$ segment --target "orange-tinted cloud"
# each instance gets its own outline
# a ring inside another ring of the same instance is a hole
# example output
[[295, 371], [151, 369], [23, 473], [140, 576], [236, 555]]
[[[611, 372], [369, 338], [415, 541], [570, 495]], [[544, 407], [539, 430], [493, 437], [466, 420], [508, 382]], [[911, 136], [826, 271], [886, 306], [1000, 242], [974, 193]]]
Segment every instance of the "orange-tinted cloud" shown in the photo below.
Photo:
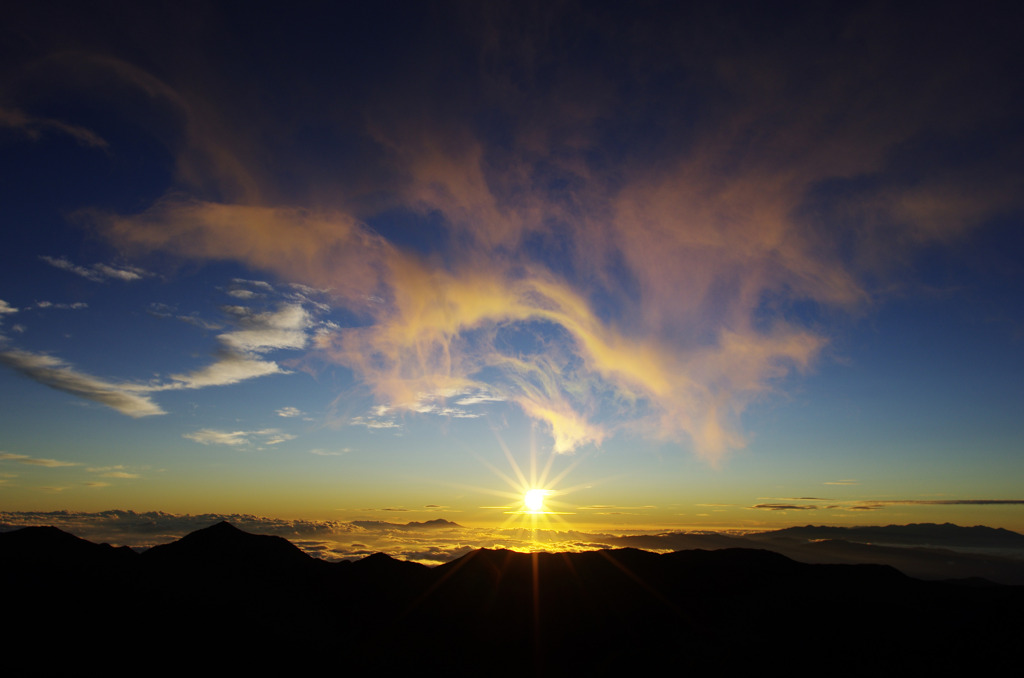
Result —
[[[860, 312], [876, 294], [866, 276], [893, 276], [899, 258], [921, 243], [954, 243], [990, 216], [1019, 203], [1019, 178], [997, 171], [1012, 155], [1008, 150], [975, 162], [915, 160], [914, 147], [933, 137], [953, 138], [980, 125], [998, 124], [1001, 95], [992, 82], [958, 66], [966, 47], [947, 48], [947, 26], [923, 25], [914, 46], [878, 26], [901, 26], [902, 18], [871, 7], [836, 14], [826, 32], [810, 16], [770, 32], [731, 17], [703, 24], [691, 17], [619, 26], [595, 9], [583, 24], [599, 48], [581, 57], [565, 50], [565, 38], [582, 30], [568, 11], [466, 9], [449, 36], [478, 61], [435, 41], [426, 26], [405, 69], [374, 84], [366, 98], [353, 103], [323, 82], [278, 82], [280, 98], [302, 93], [311, 120], [349, 132], [355, 119], [368, 142], [334, 174], [306, 169], [315, 158], [295, 158], [288, 147], [295, 124], [218, 94], [215, 74], [194, 81], [178, 73], [179, 89], [163, 97], [185, 112], [187, 139], [178, 155], [178, 174], [201, 198], [172, 192], [140, 214], [96, 216], [103, 235], [128, 252], [168, 251], [187, 258], [236, 261], [289, 281], [330, 289], [337, 303], [360, 313], [361, 325], [319, 334], [314, 351], [349, 368], [389, 407], [412, 409], [429, 394], [485, 388], [548, 426], [558, 452], [601, 441], [617, 431], [688, 442], [711, 461], [744, 444], [740, 418], [747, 405], [792, 371], [811, 369], [829, 341], [817, 314]], [[441, 235], [426, 252], [371, 226], [395, 207], [439, 223]], [[510, 329], [528, 334], [539, 348], [528, 351], [504, 340]], [[971, 94], [991, 99], [989, 109], [969, 101]], [[551, 30], [533, 31], [537, 11]], [[793, 310], [798, 303], [812, 309], [811, 319]], [[155, 84], [131, 70], [133, 82]]]

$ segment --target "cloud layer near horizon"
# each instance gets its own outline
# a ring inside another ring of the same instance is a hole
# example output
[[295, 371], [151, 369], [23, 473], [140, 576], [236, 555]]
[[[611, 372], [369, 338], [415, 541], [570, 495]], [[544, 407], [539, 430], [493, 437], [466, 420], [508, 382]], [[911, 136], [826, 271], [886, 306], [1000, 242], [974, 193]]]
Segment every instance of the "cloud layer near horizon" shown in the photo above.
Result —
[[[450, 6], [378, 47], [403, 65], [326, 78], [348, 57], [343, 46], [330, 63], [312, 56], [289, 63], [282, 73], [256, 73], [233, 63], [204, 64], [201, 79], [163, 43], [149, 55], [161, 66], [159, 78], [116, 54], [94, 55], [80, 74], [146, 92], [181, 128], [160, 131], [175, 150], [178, 184], [146, 210], [131, 214], [93, 212], [89, 218], [106, 238], [130, 255], [165, 251], [190, 259], [239, 262], [254, 270], [325, 290], [360, 321], [318, 334], [313, 357], [346, 366], [389, 408], [414, 410], [430, 394], [485, 390], [548, 426], [556, 452], [569, 452], [621, 432], [690, 443], [697, 454], [712, 461], [745, 443], [740, 418], [749, 402], [775, 389], [788, 374], [811, 368], [827, 348], [831, 315], [861, 312], [878, 290], [898, 280], [893, 273], [921, 245], [953, 243], [999, 212], [1019, 206], [1020, 177], [1012, 144], [973, 156], [954, 153], [961, 140], [1009, 123], [1000, 83], [1008, 74], [975, 50], [994, 20], [953, 36], [954, 28], [875, 7], [797, 16], [765, 30], [758, 16], [646, 16], [568, 6]], [[259, 374], [261, 350], [237, 332], [220, 336], [230, 355], [204, 372], [175, 377], [182, 385]], [[254, 103], [243, 82], [268, 77], [252, 90], [303, 103], [302, 120]], [[233, 37], [242, 56], [258, 49], [261, 36]], [[25, 372], [27, 355], [7, 361]], [[69, 384], [66, 368], [49, 381]]]

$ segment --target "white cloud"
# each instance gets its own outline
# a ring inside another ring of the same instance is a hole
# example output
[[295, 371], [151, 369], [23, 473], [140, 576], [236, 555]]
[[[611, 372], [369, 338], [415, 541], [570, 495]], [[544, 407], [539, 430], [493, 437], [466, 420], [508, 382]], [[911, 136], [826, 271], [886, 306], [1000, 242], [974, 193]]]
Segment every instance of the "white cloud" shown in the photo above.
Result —
[[279, 429], [270, 428], [254, 432], [254, 435], [265, 437], [263, 443], [269, 445], [274, 445], [291, 440], [295, 439], [296, 436], [283, 432]]
[[205, 330], [216, 331], [224, 328], [222, 325], [204, 320], [194, 315], [177, 315], [177, 319]]
[[254, 444], [274, 445], [294, 439], [294, 435], [285, 433], [278, 429], [271, 428], [254, 431], [236, 431], [228, 432], [209, 429], [204, 429], [191, 433], [183, 434], [183, 437], [205, 445], [248, 446]]
[[220, 334], [218, 340], [222, 346], [221, 355], [217, 361], [207, 366], [189, 373], [171, 375], [172, 383], [145, 387], [152, 391], [199, 388], [234, 384], [249, 379], [276, 374], [289, 374], [274, 361], [262, 360], [258, 356], [271, 350], [300, 349], [306, 346], [308, 339], [306, 331], [311, 324], [309, 314], [299, 304], [284, 304], [275, 312], [255, 313], [245, 306], [224, 306], [223, 310], [236, 318], [242, 329]]
[[77, 463], [44, 458], [36, 458], [26, 455], [0, 452], [0, 461], [12, 461], [24, 464], [48, 467], [56, 467], [77, 466]]
[[229, 348], [243, 352], [260, 353], [276, 349], [300, 349], [305, 347], [308, 341], [307, 330], [311, 324], [310, 316], [300, 304], [284, 304], [275, 312], [253, 313], [247, 308], [235, 306], [224, 307], [226, 311], [238, 317], [240, 324], [244, 329], [220, 335], [219, 339]]
[[334, 450], [314, 449], [310, 450], [310, 453], [315, 455], [322, 456], [341, 456], [351, 452], [351, 448], [346, 447], [339, 450]]
[[107, 277], [127, 281], [132, 281], [141, 279], [149, 274], [141, 269], [132, 267], [122, 268], [116, 268], [102, 263], [98, 263], [93, 265], [92, 269]]
[[232, 280], [232, 284], [254, 287], [265, 292], [274, 292], [274, 289], [272, 285], [264, 281], [243, 279], [241, 278], [236, 278]]
[[65, 310], [78, 310], [88, 308], [88, 304], [84, 302], [64, 303], [56, 303], [44, 300], [35, 302], [35, 307], [41, 309], [49, 309], [49, 308]]
[[63, 257], [52, 257], [44, 255], [39, 258], [59, 269], [70, 272], [95, 282], [103, 282], [108, 279], [118, 279], [124, 281], [132, 281], [139, 280], [150, 275], [147, 271], [136, 267], [116, 267], [101, 263], [94, 264], [90, 267], [80, 266]]
[[266, 296], [275, 292], [274, 288], [270, 284], [263, 281], [251, 280], [237, 278], [232, 280], [230, 288], [227, 290], [227, 294], [235, 298], [248, 300]]
[[282, 369], [273, 361], [256, 360], [229, 354], [216, 362], [203, 368], [187, 374], [170, 375], [175, 382], [154, 388], [150, 390], [196, 389], [211, 386], [218, 386], [234, 384], [245, 380], [268, 375], [288, 372]]
[[298, 417], [303, 415], [303, 412], [297, 408], [291, 406], [287, 406], [277, 410], [276, 413], [279, 416], [287, 418]]
[[192, 433], [183, 434], [183, 437], [205, 445], [219, 445], [240, 446], [249, 444], [248, 433], [244, 431], [225, 432], [208, 429], [203, 429]]
[[[451, 418], [471, 419], [483, 416], [483, 414], [467, 410], [465, 407], [491, 402], [503, 402], [502, 398], [496, 397], [482, 389], [466, 390], [447, 388], [418, 394], [416, 398], [412, 403], [402, 404], [397, 408], [423, 414], [429, 414]], [[387, 406], [378, 406], [373, 409], [374, 414], [379, 417], [394, 409]], [[453, 407], [447, 403], [456, 397]]]
[[398, 429], [402, 428], [401, 425], [392, 420], [384, 420], [371, 417], [354, 417], [348, 422], [352, 425], [361, 426], [371, 429]]
[[[163, 391], [228, 385], [255, 378], [276, 374], [290, 374], [275, 362], [260, 357], [268, 351], [305, 348], [309, 340], [308, 331], [312, 325], [311, 317], [301, 304], [285, 303], [272, 312], [255, 312], [244, 306], [228, 306], [223, 309], [235, 318], [240, 329], [222, 333], [217, 337], [221, 347], [213, 363], [187, 373], [173, 374], [166, 379], [144, 384], [111, 382], [80, 372], [56, 357], [19, 350], [0, 351], [0, 362], [47, 386], [106, 405], [130, 416], [139, 417], [166, 413], [147, 394]], [[104, 265], [97, 265], [90, 269], [77, 266], [65, 259], [41, 257], [50, 264], [94, 280], [102, 280], [104, 276], [128, 280], [145, 274], [139, 269], [117, 269]], [[47, 300], [35, 303], [37, 308], [58, 308], [77, 309], [86, 307], [85, 303], [57, 304]], [[169, 316], [172, 309], [166, 305], [152, 304], [149, 312], [159, 316]], [[0, 314], [9, 315], [19, 310], [0, 299]], [[291, 438], [278, 436], [263, 442], [275, 445]], [[192, 318], [178, 316], [209, 329], [215, 327]], [[250, 280], [251, 285], [270, 288], [268, 284]], [[298, 416], [302, 413], [294, 408], [296, 413], [280, 416]]]
[[121, 465], [114, 465], [116, 466], [86, 468], [86, 470], [92, 473], [96, 473], [103, 477], [125, 479], [136, 479], [141, 477], [140, 473], [136, 473], [125, 470], [125, 466]]
[[147, 389], [135, 385], [112, 383], [77, 371], [71, 366], [52, 356], [19, 350], [0, 351], [0, 362], [49, 387], [105, 405], [131, 417], [141, 417], [162, 414], [166, 412], [149, 398], [138, 393]]
[[464, 396], [455, 401], [455, 405], [467, 406], [491, 402], [503, 402], [504, 399], [493, 395], [488, 392], [483, 390], [480, 390]]
[[321, 295], [329, 293], [330, 289], [320, 289], [299, 283], [290, 283], [290, 287], [306, 295]]

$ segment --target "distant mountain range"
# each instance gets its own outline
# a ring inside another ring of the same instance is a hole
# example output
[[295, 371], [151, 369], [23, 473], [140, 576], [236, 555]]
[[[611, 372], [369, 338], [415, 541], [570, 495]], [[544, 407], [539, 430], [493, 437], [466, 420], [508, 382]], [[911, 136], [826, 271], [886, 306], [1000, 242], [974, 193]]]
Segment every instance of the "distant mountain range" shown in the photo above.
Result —
[[1024, 585], [1024, 535], [1003, 529], [925, 523], [920, 524], [861, 527], [804, 526], [738, 536], [709, 533], [677, 533], [615, 537], [607, 540], [617, 546], [662, 550], [745, 548], [770, 550], [801, 562], [815, 564], [872, 564], [889, 565], [912, 577], [928, 580], [987, 579], [1000, 584]]
[[806, 564], [764, 549], [686, 550], [661, 554], [631, 548], [571, 553], [525, 553], [481, 549], [434, 569], [376, 554], [357, 561], [327, 562], [311, 557], [281, 537], [249, 534], [222, 522], [142, 553], [91, 543], [51, 527], [29, 527], [0, 534], [0, 575], [5, 583], [4, 612], [5, 664], [19, 674], [176, 672], [245, 674], [403, 670], [428, 675], [606, 675], [654, 671], [686, 674], [703, 670], [820, 670], [849, 675], [961, 669], [984, 673], [1010, 673], [1018, 668], [1024, 588], [981, 581], [924, 582], [884, 565]]
[[793, 527], [750, 535], [756, 538], [789, 538], [805, 540], [839, 539], [850, 542], [889, 545], [931, 546], [942, 548], [960, 548], [1024, 550], [1024, 535], [1004, 529], [982, 526], [964, 527], [952, 524], [919, 523], [904, 525], [890, 525], [882, 527], [849, 527], [815, 526]]
[[438, 529], [459, 528], [463, 527], [454, 522], [439, 518], [422, 522], [409, 522], [404, 524], [381, 521], [352, 521], [350, 524], [365, 528], [410, 530], [421, 529]]

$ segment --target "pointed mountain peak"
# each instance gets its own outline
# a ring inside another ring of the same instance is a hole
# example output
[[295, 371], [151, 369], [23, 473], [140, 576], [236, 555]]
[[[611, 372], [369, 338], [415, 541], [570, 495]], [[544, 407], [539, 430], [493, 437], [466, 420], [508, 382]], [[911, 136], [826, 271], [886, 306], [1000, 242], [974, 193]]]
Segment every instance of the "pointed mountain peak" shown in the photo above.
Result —
[[207, 532], [213, 534], [249, 534], [238, 528], [225, 520], [223, 520], [215, 524], [197, 531], [198, 532]]
[[224, 520], [193, 532], [172, 543], [156, 546], [144, 553], [150, 561], [176, 562], [195, 564], [203, 563], [224, 566], [231, 565], [242, 567], [279, 567], [305, 564], [314, 560], [287, 540], [279, 536], [254, 534], [244, 531]]

